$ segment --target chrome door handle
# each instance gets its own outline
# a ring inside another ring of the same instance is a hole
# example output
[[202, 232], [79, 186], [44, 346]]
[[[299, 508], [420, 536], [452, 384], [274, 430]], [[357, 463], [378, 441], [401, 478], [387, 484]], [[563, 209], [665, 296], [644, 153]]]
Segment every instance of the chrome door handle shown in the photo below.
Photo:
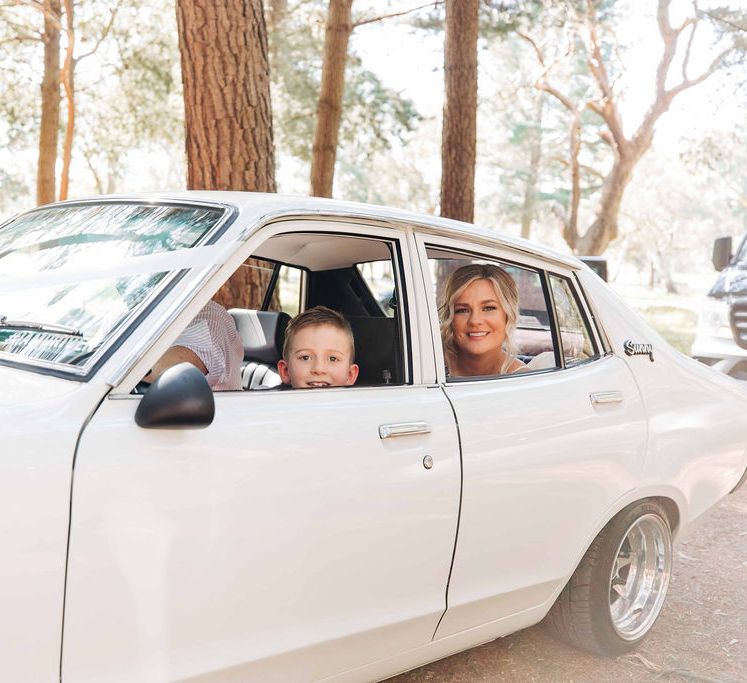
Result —
[[420, 434], [426, 434], [432, 432], [429, 423], [425, 422], [405, 422], [401, 423], [384, 424], [379, 426], [379, 435], [381, 439]]
[[605, 392], [595, 392], [590, 394], [591, 405], [596, 405], [616, 403], [623, 403], [624, 397], [621, 391], [607, 391]]

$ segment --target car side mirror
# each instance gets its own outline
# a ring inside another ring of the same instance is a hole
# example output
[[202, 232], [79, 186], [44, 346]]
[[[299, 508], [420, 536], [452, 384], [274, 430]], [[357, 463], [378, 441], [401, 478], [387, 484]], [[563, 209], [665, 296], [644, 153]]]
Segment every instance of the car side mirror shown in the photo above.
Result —
[[721, 271], [730, 263], [732, 256], [732, 238], [728, 236], [726, 237], [721, 237], [714, 240], [712, 256], [712, 262], [714, 267], [717, 271]]
[[165, 370], [152, 384], [141, 400], [135, 414], [135, 423], [142, 428], [195, 429], [208, 427], [212, 422], [215, 414], [215, 406], [213, 393], [203, 373], [190, 363], [181, 363]]

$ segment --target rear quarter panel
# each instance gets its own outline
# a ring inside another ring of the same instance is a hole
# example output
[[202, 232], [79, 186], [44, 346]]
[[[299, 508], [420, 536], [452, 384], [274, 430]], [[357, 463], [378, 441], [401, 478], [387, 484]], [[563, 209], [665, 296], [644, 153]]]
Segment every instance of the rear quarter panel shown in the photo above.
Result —
[[[687, 525], [716, 503], [734, 487], [747, 465], [747, 385], [705, 366], [675, 350], [654, 330], [634, 312], [592, 272], [580, 271], [579, 278], [590, 296], [596, 317], [604, 328], [614, 353], [624, 359], [632, 371], [643, 398], [648, 421], [647, 453], [643, 479], [635, 496], [664, 495], [673, 499], [678, 504], [682, 526]], [[637, 343], [652, 344], [654, 361], [645, 355], [625, 356], [624, 344], [627, 339]]]

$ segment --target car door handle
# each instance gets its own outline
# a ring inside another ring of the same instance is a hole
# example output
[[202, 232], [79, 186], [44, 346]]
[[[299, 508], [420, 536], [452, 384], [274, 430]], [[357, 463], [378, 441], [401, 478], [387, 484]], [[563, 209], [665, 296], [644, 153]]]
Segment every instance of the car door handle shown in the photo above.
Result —
[[379, 434], [381, 439], [420, 434], [426, 434], [432, 432], [429, 423], [425, 422], [405, 422], [401, 423], [384, 424], [379, 426]]
[[616, 403], [623, 403], [624, 397], [621, 391], [607, 391], [605, 392], [595, 392], [590, 394], [591, 405], [598, 405]]

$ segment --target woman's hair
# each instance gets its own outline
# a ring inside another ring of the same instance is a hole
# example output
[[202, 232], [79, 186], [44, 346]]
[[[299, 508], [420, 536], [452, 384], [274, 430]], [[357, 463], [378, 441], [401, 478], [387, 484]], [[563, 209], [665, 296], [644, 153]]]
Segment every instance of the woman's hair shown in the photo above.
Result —
[[458, 355], [454, 340], [452, 325], [455, 301], [472, 282], [483, 279], [489, 281], [493, 286], [498, 301], [506, 315], [505, 339], [503, 345], [506, 356], [501, 368], [501, 373], [506, 372], [516, 356], [513, 338], [519, 315], [519, 299], [518, 288], [513, 278], [504, 270], [496, 265], [475, 263], [460, 267], [449, 276], [443, 292], [443, 298], [439, 308], [440, 328], [443, 346], [446, 353], [452, 356]]

